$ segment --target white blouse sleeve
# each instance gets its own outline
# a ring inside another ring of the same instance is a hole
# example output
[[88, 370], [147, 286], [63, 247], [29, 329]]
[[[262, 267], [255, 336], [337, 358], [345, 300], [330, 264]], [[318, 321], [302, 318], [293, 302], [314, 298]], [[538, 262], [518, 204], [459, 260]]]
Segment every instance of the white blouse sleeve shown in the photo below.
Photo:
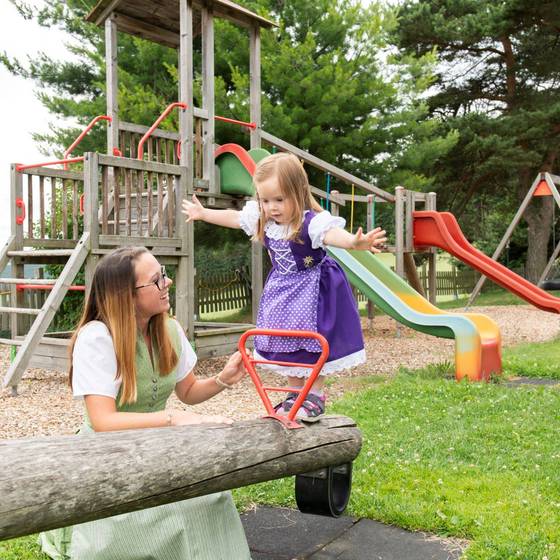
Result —
[[181, 343], [181, 354], [179, 357], [179, 361], [176, 370], [176, 383], [182, 381], [193, 369], [197, 361], [197, 357], [183, 329], [179, 323], [175, 321], [178, 330]]
[[311, 240], [313, 249], [324, 248], [323, 240], [327, 232], [333, 228], [344, 228], [346, 223], [344, 218], [334, 216], [327, 211], [323, 211], [317, 213], [310, 221], [308, 230]]
[[117, 367], [117, 362], [112, 338], [106, 325], [99, 321], [92, 321], [80, 329], [73, 351], [72, 358], [73, 371], [72, 386], [74, 397], [82, 397], [88, 395], [97, 395], [110, 397], [116, 399], [122, 381], [116, 379]]
[[255, 235], [257, 231], [258, 223], [260, 216], [260, 212], [258, 202], [255, 200], [249, 200], [241, 210], [239, 216], [241, 229], [249, 236]]

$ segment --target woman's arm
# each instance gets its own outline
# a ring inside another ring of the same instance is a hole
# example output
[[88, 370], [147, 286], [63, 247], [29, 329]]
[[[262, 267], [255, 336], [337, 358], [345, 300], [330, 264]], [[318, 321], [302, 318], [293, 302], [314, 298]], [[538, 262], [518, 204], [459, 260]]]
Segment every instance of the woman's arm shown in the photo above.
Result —
[[213, 415], [201, 415], [182, 410], [167, 410], [146, 413], [122, 412], [117, 411], [115, 399], [110, 397], [95, 395], [84, 396], [87, 412], [93, 428], [97, 432], [124, 430], [195, 424], [208, 423], [222, 423], [231, 424], [232, 420], [221, 416]]
[[325, 235], [323, 240], [323, 244], [348, 249], [368, 250], [375, 253], [379, 253], [387, 240], [385, 231], [378, 227], [365, 234], [364, 235], [361, 226], [354, 235], [341, 228], [335, 227], [328, 230]]
[[190, 405], [198, 404], [211, 398], [220, 392], [227, 386], [232, 386], [239, 382], [246, 373], [242, 361], [241, 354], [237, 352], [231, 356], [221, 372], [216, 376], [204, 379], [197, 379], [192, 370], [186, 377], [176, 384], [175, 389], [178, 398], [183, 402]]
[[181, 211], [185, 214], [187, 223], [191, 221], [200, 220], [209, 223], [235, 229], [241, 229], [239, 216], [240, 212], [232, 209], [217, 210], [204, 207], [193, 193], [191, 202], [185, 199], [182, 204], [183, 210]]

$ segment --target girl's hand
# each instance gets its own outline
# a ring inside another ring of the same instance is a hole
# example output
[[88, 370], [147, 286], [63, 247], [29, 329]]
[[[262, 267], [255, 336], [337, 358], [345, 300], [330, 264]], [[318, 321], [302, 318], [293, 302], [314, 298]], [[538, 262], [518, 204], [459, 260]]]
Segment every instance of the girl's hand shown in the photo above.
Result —
[[231, 356], [221, 372], [219, 373], [218, 377], [221, 381], [230, 385], [234, 385], [240, 381], [246, 374], [246, 371], [243, 364], [241, 353], [238, 351]]
[[181, 410], [170, 411], [171, 417], [171, 425], [176, 426], [193, 425], [197, 424], [212, 423], [233, 424], [233, 420], [219, 415], [202, 415]]
[[187, 223], [192, 221], [199, 220], [203, 220], [204, 208], [197, 198], [194, 193], [192, 196], [192, 202], [187, 201], [189, 200], [184, 199], [182, 205], [182, 213], [187, 217], [186, 221]]
[[375, 253], [380, 253], [387, 239], [385, 230], [383, 230], [379, 227], [364, 234], [361, 226], [354, 235], [353, 244], [352, 248], [360, 250], [368, 250]]

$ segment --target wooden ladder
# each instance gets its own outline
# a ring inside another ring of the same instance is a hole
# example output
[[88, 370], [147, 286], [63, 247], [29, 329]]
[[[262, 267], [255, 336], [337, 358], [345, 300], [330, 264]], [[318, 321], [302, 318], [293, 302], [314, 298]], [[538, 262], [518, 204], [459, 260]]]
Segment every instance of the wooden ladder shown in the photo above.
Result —
[[6, 374], [3, 381], [3, 387], [12, 386], [12, 394], [17, 395], [17, 386], [30, 362], [33, 354], [54, 317], [75, 277], [86, 260], [89, 252], [89, 233], [85, 232], [81, 237], [73, 249], [64, 249], [20, 251], [12, 250], [13, 244], [9, 241], [0, 254], [0, 265], [3, 269], [8, 260], [13, 257], [69, 257], [58, 279], [49, 280], [34, 280], [19, 278], [2, 278], [1, 282], [8, 284], [41, 284], [54, 285], [43, 305], [40, 309], [9, 307], [0, 307], [0, 312], [6, 312], [18, 314], [29, 314], [36, 315], [34, 322], [23, 340], [0, 339], [0, 343], [15, 345], [19, 345], [19, 349]]

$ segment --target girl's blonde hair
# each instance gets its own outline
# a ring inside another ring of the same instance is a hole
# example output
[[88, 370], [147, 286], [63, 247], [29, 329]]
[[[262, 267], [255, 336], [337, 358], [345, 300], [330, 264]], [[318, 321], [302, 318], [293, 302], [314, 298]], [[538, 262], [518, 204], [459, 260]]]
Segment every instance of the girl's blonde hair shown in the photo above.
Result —
[[[122, 379], [119, 404], [128, 404], [136, 402], [137, 396], [136, 367], [136, 352], [137, 328], [135, 306], [135, 287], [136, 283], [135, 264], [140, 256], [149, 252], [145, 247], [124, 247], [115, 250], [101, 259], [94, 272], [91, 288], [85, 304], [84, 309], [71, 341], [70, 354], [69, 383], [72, 387], [73, 368], [72, 355], [78, 334], [81, 328], [91, 321], [101, 321], [106, 325], [112, 337], [117, 363], [116, 379]], [[170, 338], [167, 327], [168, 317], [166, 313], [161, 313], [150, 318], [148, 332], [151, 337], [160, 375], [167, 375], [173, 371], [178, 362], [178, 357]]]
[[[301, 229], [303, 213], [306, 209], [321, 213], [322, 209], [312, 196], [307, 174], [300, 160], [293, 154], [283, 152], [271, 155], [263, 159], [257, 164], [253, 179], [255, 187], [260, 183], [274, 177], [278, 182], [282, 194], [292, 202], [293, 208], [293, 214], [288, 225], [291, 232], [289, 239], [297, 239]], [[261, 206], [258, 228], [255, 239], [263, 242], [266, 219]]]

